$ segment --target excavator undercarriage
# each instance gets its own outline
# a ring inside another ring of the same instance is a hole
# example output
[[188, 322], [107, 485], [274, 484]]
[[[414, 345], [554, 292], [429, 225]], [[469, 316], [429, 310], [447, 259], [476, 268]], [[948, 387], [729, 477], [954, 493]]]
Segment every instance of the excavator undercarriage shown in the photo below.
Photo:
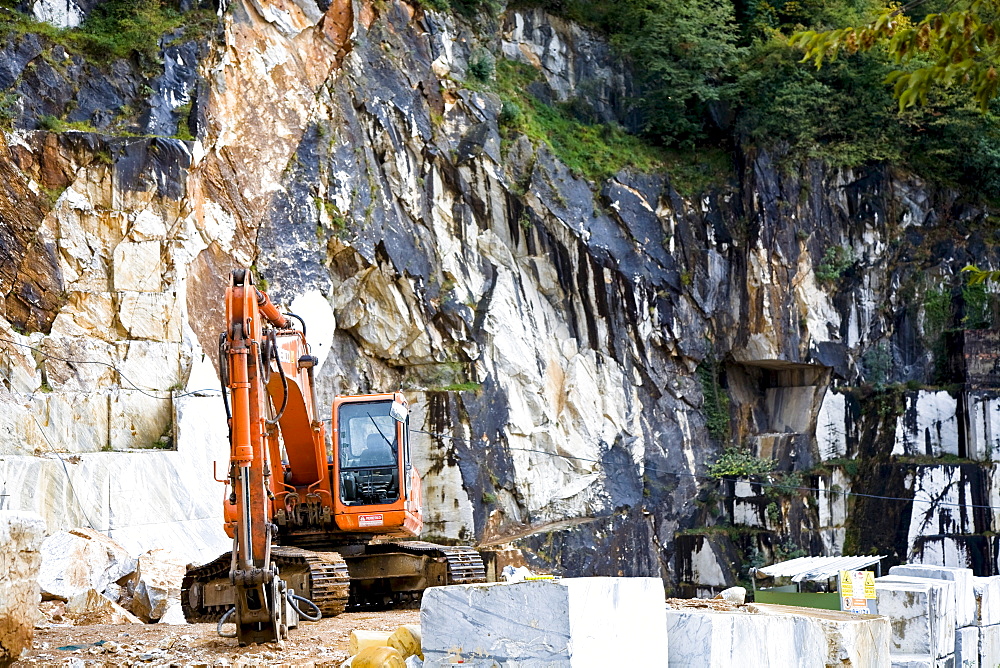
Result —
[[[422, 541], [401, 541], [344, 548], [350, 557], [336, 552], [321, 552], [286, 546], [272, 546], [271, 556], [288, 588], [313, 602], [324, 616], [334, 616], [348, 609], [365, 609], [418, 603], [423, 590], [432, 586], [486, 582], [485, 567], [479, 554], [470, 547], [439, 545]], [[228, 552], [212, 562], [188, 571], [183, 581], [181, 601], [186, 620], [193, 622], [218, 622], [235, 604], [235, 589], [229, 579], [231, 556]]]

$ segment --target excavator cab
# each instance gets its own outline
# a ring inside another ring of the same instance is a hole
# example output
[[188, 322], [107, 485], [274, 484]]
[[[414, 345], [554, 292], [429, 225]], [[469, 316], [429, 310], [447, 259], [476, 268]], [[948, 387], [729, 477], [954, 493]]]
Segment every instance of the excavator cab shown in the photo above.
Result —
[[335, 517], [339, 529], [346, 531], [365, 531], [384, 535], [415, 536], [419, 531], [420, 518], [418, 500], [414, 498], [412, 478], [416, 475], [410, 459], [407, 405], [401, 393], [375, 395], [339, 396], [334, 400], [332, 441], [333, 449], [331, 477], [334, 481]]
[[391, 504], [399, 499], [400, 491], [400, 451], [399, 424], [388, 414], [392, 401], [344, 403], [340, 407], [338, 438], [339, 445], [340, 481], [341, 501], [346, 505]]

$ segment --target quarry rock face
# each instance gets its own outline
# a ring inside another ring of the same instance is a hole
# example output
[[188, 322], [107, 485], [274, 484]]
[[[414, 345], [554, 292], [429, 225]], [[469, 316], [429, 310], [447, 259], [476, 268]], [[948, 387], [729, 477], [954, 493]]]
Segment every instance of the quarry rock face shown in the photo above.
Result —
[[[229, 270], [251, 266], [278, 305], [303, 309], [315, 350], [319, 403], [328, 407], [334, 395], [404, 388], [410, 402], [414, 461], [423, 476], [425, 536], [521, 549], [530, 563], [569, 575], [631, 575], [663, 578], [673, 585], [716, 590], [737, 584], [741, 563], [795, 553], [877, 553], [993, 573], [999, 553], [993, 514], [972, 512], [971, 505], [1000, 505], [995, 469], [997, 388], [981, 358], [987, 335], [965, 335], [953, 359], [939, 359], [941, 337], [961, 324], [957, 300], [945, 325], [928, 317], [930, 296], [962, 292], [954, 276], [968, 262], [989, 263], [979, 207], [884, 164], [844, 170], [741, 146], [731, 171], [697, 193], [669, 173], [640, 174], [628, 168], [595, 182], [569, 169], [554, 150], [503, 125], [503, 101], [491, 82], [471, 82], [470, 61], [483, 49], [538, 73], [531, 94], [553, 104], [574, 102], [590, 120], [639, 127], [622, 102], [633, 92], [632, 76], [600, 37], [541, 11], [506, 11], [491, 42], [461, 18], [400, 3], [233, 1], [210, 37], [180, 37], [165, 46], [162, 70], [149, 79], [126, 62], [104, 70], [81, 57], [47, 58], [57, 47], [36, 34], [11, 37], [0, 50], [0, 86], [20, 95], [18, 114], [0, 147], [0, 268], [0, 471], [14, 507], [40, 513], [51, 532], [84, 524], [106, 532], [135, 554], [168, 543], [186, 561], [207, 561], [230, 547], [222, 528], [223, 488], [209, 477], [226, 469], [228, 435], [215, 366]], [[729, 446], [744, 446], [782, 471], [782, 487], [709, 478], [706, 469]], [[51, 132], [39, 128], [44, 115], [90, 122], [98, 132]], [[47, 3], [39, 1], [35, 13], [61, 26], [76, 20], [76, 6]], [[949, 387], [926, 389], [939, 369], [949, 370]], [[139, 110], [132, 118], [100, 113], [127, 106]], [[850, 491], [892, 498], [847, 502]], [[931, 460], [944, 454], [962, 459], [944, 466]]]
[[40, 599], [37, 578], [42, 559], [41, 548], [45, 527], [41, 518], [31, 513], [0, 511], [0, 665], [6, 666], [15, 661], [23, 650], [30, 647]]

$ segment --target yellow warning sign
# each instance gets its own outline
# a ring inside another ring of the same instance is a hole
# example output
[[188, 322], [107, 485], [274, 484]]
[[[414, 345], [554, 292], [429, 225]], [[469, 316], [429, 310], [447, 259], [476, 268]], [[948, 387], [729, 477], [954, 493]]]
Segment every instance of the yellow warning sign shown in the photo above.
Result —
[[877, 609], [874, 573], [870, 571], [841, 571], [838, 575], [842, 610], [857, 613], [865, 613], [876, 614]]
[[864, 571], [865, 575], [864, 584], [864, 595], [866, 599], [876, 599], [877, 597], [875, 587], [875, 580], [874, 573], [870, 571]]
[[853, 580], [851, 577], [851, 572], [847, 571], [840, 571], [840, 592], [842, 597], [849, 598], [853, 596]]

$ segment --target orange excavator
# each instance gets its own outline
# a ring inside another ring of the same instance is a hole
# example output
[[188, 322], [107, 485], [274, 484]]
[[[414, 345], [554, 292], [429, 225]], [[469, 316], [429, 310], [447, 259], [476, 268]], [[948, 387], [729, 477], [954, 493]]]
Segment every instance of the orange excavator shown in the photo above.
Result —
[[[195, 622], [217, 621], [220, 635], [237, 638], [241, 645], [282, 640], [301, 617], [312, 621], [342, 612], [347, 606], [367, 607], [417, 600], [428, 586], [486, 581], [482, 557], [469, 547], [439, 545], [415, 540], [422, 528], [420, 479], [411, 462], [407, 402], [401, 393], [338, 396], [333, 400], [329, 452], [324, 421], [319, 416], [313, 375], [318, 359], [310, 354], [304, 321], [296, 315], [283, 313], [253, 283], [249, 270], [234, 270], [226, 295], [226, 330], [219, 335], [220, 365], [231, 447], [224, 512], [226, 533], [233, 539], [233, 550], [212, 562], [188, 570], [182, 585], [182, 605], [187, 621]], [[235, 624], [235, 632], [222, 632], [225, 624]]]

